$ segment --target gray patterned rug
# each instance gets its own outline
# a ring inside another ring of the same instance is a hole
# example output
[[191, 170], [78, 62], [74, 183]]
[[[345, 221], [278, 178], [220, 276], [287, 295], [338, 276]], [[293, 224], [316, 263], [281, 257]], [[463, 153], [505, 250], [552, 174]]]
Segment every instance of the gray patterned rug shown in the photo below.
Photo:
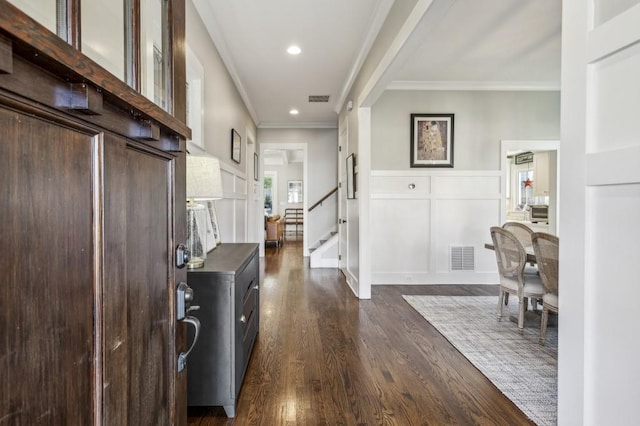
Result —
[[517, 303], [513, 300], [505, 307], [503, 320], [499, 323], [496, 318], [498, 297], [478, 296], [410, 296], [404, 295], [404, 299], [429, 322], [506, 396], [512, 401], [533, 421], [539, 425], [557, 425], [557, 326], [548, 326], [545, 346], [538, 345], [539, 323], [527, 326], [523, 335], [518, 333], [517, 325], [509, 320], [508, 315], [517, 315]]

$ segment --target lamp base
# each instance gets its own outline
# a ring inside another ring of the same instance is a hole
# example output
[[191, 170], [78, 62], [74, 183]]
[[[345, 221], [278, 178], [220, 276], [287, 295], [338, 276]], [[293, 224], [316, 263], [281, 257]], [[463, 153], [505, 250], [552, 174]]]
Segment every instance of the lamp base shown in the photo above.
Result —
[[198, 258], [193, 258], [187, 262], [187, 269], [193, 269], [202, 268], [204, 265], [204, 259]]

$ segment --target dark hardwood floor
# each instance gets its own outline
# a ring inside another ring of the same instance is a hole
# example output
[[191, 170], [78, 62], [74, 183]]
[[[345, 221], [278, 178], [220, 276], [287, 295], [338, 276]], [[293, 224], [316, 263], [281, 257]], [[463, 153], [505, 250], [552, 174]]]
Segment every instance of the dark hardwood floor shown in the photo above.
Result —
[[282, 248], [268, 247], [262, 263], [261, 306], [260, 330], [242, 389], [235, 419], [228, 419], [221, 407], [189, 409], [189, 424], [205, 426], [229, 424], [242, 425], [490, 425], [512, 425], [531, 424], [515, 405], [503, 395], [443, 337], [402, 299], [402, 294], [483, 295], [497, 294], [496, 286], [373, 286], [371, 300], [361, 301], [355, 298], [340, 272], [334, 269], [309, 269], [303, 260], [301, 242], [286, 241]]

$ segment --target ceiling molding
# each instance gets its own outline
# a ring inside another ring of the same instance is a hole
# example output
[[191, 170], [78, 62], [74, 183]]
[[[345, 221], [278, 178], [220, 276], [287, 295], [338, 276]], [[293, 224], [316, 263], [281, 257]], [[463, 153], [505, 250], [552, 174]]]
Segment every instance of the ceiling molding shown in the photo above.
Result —
[[530, 91], [560, 91], [560, 83], [556, 82], [540, 82], [536, 81], [522, 82], [490, 81], [393, 81], [387, 86], [387, 90], [431, 91]]
[[457, 0], [418, 0], [394, 39], [368, 80], [362, 91], [358, 94], [357, 107], [369, 107], [374, 103], [391, 82], [393, 77], [417, 49], [420, 44], [431, 32], [436, 30], [443, 17]]
[[361, 48], [345, 81], [335, 106], [334, 111], [339, 114], [342, 110], [347, 97], [369, 53], [371, 48], [381, 29], [395, 0], [382, 0], [379, 4], [373, 15], [368, 31], [362, 44]]
[[266, 129], [289, 128], [296, 128], [313, 129], [311, 128], [327, 129], [338, 128], [337, 122], [262, 122], [256, 127]]
[[218, 52], [246, 107], [255, 124], [259, 122], [257, 114], [243, 85], [237, 71], [226, 43], [224, 37], [220, 31], [210, 1], [204, 0], [193, 0], [193, 3], [211, 38], [218, 51]]

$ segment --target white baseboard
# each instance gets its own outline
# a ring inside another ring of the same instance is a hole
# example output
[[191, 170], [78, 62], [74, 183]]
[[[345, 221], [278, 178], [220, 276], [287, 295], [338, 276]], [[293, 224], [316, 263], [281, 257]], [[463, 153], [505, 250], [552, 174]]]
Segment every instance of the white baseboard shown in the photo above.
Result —
[[448, 284], [499, 284], [499, 275], [494, 272], [462, 272], [440, 273], [374, 273], [372, 275], [372, 285], [425, 285]]

